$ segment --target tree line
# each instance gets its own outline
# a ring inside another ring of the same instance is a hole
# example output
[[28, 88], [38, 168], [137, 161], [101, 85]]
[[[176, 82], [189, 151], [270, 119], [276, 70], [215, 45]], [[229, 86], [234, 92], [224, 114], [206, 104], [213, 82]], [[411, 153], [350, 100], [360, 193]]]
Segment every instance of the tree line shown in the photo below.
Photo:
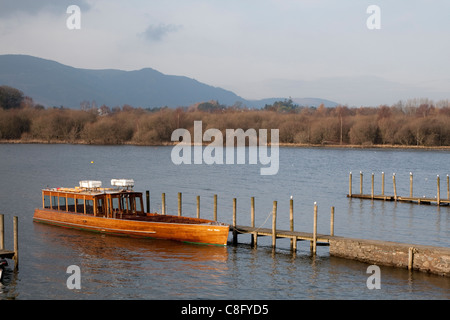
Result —
[[450, 104], [448, 100], [434, 102], [428, 99], [412, 99], [389, 106], [350, 108], [346, 106], [326, 107], [322, 104], [318, 107], [308, 107], [296, 105], [290, 100], [278, 101], [261, 109], [250, 109], [238, 104], [231, 106], [222, 105], [216, 101], [202, 102], [189, 107], [144, 109], [127, 105], [111, 108], [105, 105], [77, 110], [60, 107], [47, 108], [35, 104], [31, 98], [19, 95], [15, 90], [13, 98], [5, 98], [5, 90], [3, 85], [0, 89], [0, 140], [6, 141], [17, 140], [24, 142], [107, 144], [162, 145], [172, 143], [171, 138], [172, 132], [178, 128], [188, 129], [193, 134], [194, 121], [202, 120], [203, 130], [213, 128], [221, 130], [225, 138], [225, 129], [279, 129], [279, 142], [287, 144], [312, 145], [356, 145], [369, 146], [382, 145], [415, 146], [450, 146]]

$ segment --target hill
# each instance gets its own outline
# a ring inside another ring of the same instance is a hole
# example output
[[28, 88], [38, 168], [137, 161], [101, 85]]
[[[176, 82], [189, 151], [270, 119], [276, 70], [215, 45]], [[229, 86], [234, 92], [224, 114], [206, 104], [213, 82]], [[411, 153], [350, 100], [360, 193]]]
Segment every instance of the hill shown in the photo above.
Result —
[[[127, 104], [136, 107], [150, 108], [166, 106], [170, 107], [187, 106], [204, 101], [216, 100], [225, 105], [232, 105], [239, 101], [244, 106], [261, 108], [270, 101], [277, 101], [273, 98], [255, 101], [249, 101], [228, 90], [208, 85], [184, 76], [166, 75], [156, 70], [149, 68], [132, 71], [114, 70], [116, 69], [95, 70], [75, 68], [53, 61], [26, 55], [0, 55], [0, 85], [7, 85], [22, 90], [25, 95], [32, 97], [35, 102], [49, 107], [56, 106], [63, 106], [69, 108], [79, 108], [82, 101], [96, 102], [97, 106], [104, 104], [112, 107]], [[310, 98], [306, 99], [293, 99], [295, 103], [302, 105], [317, 106], [323, 103], [327, 106], [334, 107], [336, 103], [320, 99]]]
[[92, 70], [75, 68], [53, 61], [25, 55], [0, 55], [0, 85], [7, 85], [22, 90], [26, 95], [31, 97], [37, 102], [47, 106], [64, 106], [70, 108], [79, 108], [81, 102], [86, 100], [91, 102], [95, 100], [98, 106], [105, 104], [112, 107], [127, 104], [137, 107], [186, 106], [201, 101], [218, 100], [222, 103], [233, 105], [236, 101], [246, 101], [230, 91], [207, 85], [186, 77], [180, 76], [165, 75], [153, 69], [149, 68], [133, 71], [111, 70]]

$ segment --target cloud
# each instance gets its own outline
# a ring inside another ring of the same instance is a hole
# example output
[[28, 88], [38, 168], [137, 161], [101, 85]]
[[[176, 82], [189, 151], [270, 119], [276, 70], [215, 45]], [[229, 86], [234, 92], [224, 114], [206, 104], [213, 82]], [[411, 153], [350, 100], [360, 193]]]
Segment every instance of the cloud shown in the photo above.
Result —
[[149, 25], [146, 30], [142, 33], [139, 35], [141, 36], [147, 40], [151, 42], [159, 42], [170, 33], [175, 32], [181, 29], [183, 27], [182, 26], [171, 24], [166, 25], [166, 24], [161, 23], [157, 25]]
[[33, 15], [38, 13], [42, 11], [47, 11], [56, 14], [60, 13], [65, 14], [68, 6], [73, 5], [78, 5], [82, 11], [86, 11], [90, 9], [90, 5], [84, 0], [61, 0], [57, 1], [51, 0], [17, 0], [13, 1], [9, 0], [0, 0], [0, 17], [8, 17], [18, 13], [24, 13]]

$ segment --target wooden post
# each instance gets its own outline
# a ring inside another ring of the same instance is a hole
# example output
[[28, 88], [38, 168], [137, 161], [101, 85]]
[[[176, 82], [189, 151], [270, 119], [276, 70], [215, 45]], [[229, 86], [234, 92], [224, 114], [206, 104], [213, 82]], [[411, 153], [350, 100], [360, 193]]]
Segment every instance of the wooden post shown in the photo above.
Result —
[[373, 201], [374, 195], [374, 173], [372, 173], [371, 180], [371, 197]]
[[233, 245], [237, 245], [237, 238], [236, 221], [237, 219], [236, 214], [236, 198], [233, 198]]
[[450, 200], [450, 187], [449, 180], [449, 176], [448, 174], [446, 175], [447, 181], [447, 200]]
[[251, 197], [251, 227], [255, 227], [255, 198], [253, 197]]
[[213, 213], [214, 221], [217, 221], [217, 194], [214, 194], [214, 200]]
[[180, 192], [178, 192], [178, 216], [182, 216], [182, 193]]
[[[293, 199], [291, 195], [290, 204], [290, 231], [294, 232], [294, 214]], [[291, 250], [295, 250], [296, 248], [296, 239], [292, 238], [291, 241]]]
[[394, 194], [394, 198], [396, 202], [397, 200], [397, 191], [396, 186], [395, 173], [393, 173], [393, 182]]
[[166, 214], [165, 207], [166, 207], [165, 200], [165, 193], [162, 193], [162, 214], [164, 215]]
[[333, 205], [331, 208], [330, 228], [330, 236], [334, 236], [334, 216], [335, 208]]
[[413, 268], [415, 248], [413, 247], [409, 247], [408, 252], [408, 270], [412, 270]]
[[413, 175], [411, 171], [410, 173], [410, 198], [414, 197], [413, 196]]
[[381, 193], [384, 197], [385, 189], [385, 174], [386, 173], [382, 172], [382, 188]]
[[[253, 197], [251, 197], [251, 227], [255, 228], [255, 198]], [[255, 247], [256, 240], [255, 242], [256, 237], [256, 233], [253, 233], [251, 237], [251, 246], [254, 247]]]
[[198, 194], [197, 199], [197, 218], [200, 218], [200, 197]]
[[93, 208], [94, 216], [98, 215], [97, 214], [97, 201], [95, 197], [93, 199]]
[[437, 176], [437, 204], [439, 207], [440, 203], [440, 178], [438, 174]]
[[272, 248], [275, 248], [276, 246], [276, 225], [277, 207], [277, 201], [273, 201], [273, 205], [272, 220]]
[[143, 201], [142, 197], [139, 197], [140, 201], [140, 205], [142, 213], [144, 213], [144, 208]]
[[4, 215], [2, 214], [0, 214], [0, 250], [3, 250], [4, 248]]
[[19, 261], [19, 256], [18, 237], [18, 218], [19, 217], [15, 216], [13, 218], [14, 237], [14, 257], [15, 265], [14, 270], [18, 271]]
[[150, 213], [150, 195], [148, 189], [146, 192], [146, 212], [149, 213]]
[[362, 196], [363, 192], [363, 174], [361, 170], [360, 172], [360, 193]]
[[313, 233], [312, 250], [313, 254], [316, 254], [317, 238], [317, 204], [318, 203], [314, 202], [314, 218]]
[[291, 196], [290, 203], [290, 231], [294, 231], [294, 213], [293, 208], [294, 210], [293, 203], [293, 199]]
[[353, 196], [352, 195], [352, 172], [350, 172], [349, 175], [349, 197]]

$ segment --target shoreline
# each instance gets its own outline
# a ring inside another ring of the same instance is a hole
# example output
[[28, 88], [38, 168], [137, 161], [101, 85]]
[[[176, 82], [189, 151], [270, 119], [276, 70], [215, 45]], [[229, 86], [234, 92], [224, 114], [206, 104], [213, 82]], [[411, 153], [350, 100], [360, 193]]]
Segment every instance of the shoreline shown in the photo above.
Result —
[[[381, 144], [365, 145], [339, 144], [310, 144], [288, 143], [278, 143], [278, 147], [305, 148], [341, 149], [383, 149], [406, 150], [437, 150], [450, 151], [450, 146], [424, 146], [402, 145], [379, 145]], [[84, 141], [79, 141], [41, 140], [37, 139], [29, 140], [14, 139], [10, 140], [0, 139], [0, 144], [63, 144], [82, 145], [105, 146], [119, 146], [123, 145], [140, 146], [148, 146], [152, 147], [163, 146], [173, 146], [178, 144], [178, 142], [167, 142], [156, 144], [143, 144], [128, 142], [113, 144], [103, 144], [91, 143]], [[202, 145], [209, 145], [209, 143], [205, 143]], [[270, 142], [267, 146], [271, 146]]]

